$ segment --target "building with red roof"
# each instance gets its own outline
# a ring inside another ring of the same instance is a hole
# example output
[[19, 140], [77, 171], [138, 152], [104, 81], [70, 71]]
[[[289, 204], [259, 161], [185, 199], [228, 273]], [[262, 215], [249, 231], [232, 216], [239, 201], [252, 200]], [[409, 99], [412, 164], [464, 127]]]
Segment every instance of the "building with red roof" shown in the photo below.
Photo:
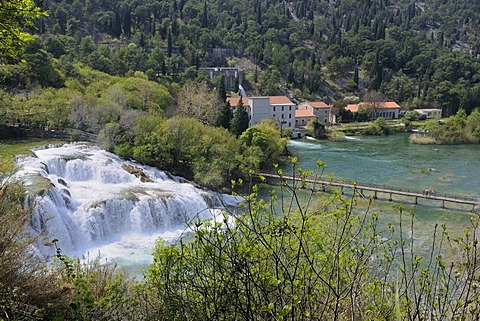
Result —
[[291, 101], [287, 96], [265, 96], [261, 97], [229, 97], [227, 100], [234, 111], [238, 107], [241, 98], [244, 107], [246, 108], [250, 118], [250, 126], [260, 123], [263, 119], [273, 119], [278, 123], [279, 127], [284, 129], [289, 128], [293, 128], [295, 125], [295, 114], [296, 104]]
[[[323, 102], [318, 101], [314, 102], [306, 101], [308, 102], [303, 103], [298, 106], [298, 111], [304, 110], [308, 110], [320, 122], [324, 124], [329, 124], [334, 123], [334, 119], [331, 110], [331, 106]], [[298, 121], [296, 115], [296, 126], [304, 126], [303, 122], [306, 118], [302, 116], [299, 116]], [[303, 113], [298, 113], [300, 115]]]
[[400, 114], [401, 107], [395, 102], [391, 101], [385, 102], [365, 102], [357, 104], [348, 104], [345, 109], [353, 113], [357, 113], [362, 110], [371, 113], [371, 119], [375, 119], [381, 117], [388, 119], [395, 119], [399, 118]]

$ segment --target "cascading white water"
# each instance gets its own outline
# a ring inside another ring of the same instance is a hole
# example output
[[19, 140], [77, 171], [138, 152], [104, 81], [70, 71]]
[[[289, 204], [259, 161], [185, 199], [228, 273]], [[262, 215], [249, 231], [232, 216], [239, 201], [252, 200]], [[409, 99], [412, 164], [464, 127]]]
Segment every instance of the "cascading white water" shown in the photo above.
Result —
[[[29, 197], [29, 202], [34, 206], [31, 221], [31, 228], [35, 233], [47, 232], [51, 239], [58, 239], [57, 245], [68, 255], [84, 256], [90, 252], [90, 257], [98, 255], [125, 265], [147, 265], [151, 260], [151, 252], [157, 239], [162, 238], [168, 241], [177, 238], [185, 229], [185, 223], [197, 217], [201, 219], [211, 218], [217, 215], [222, 204], [233, 205], [238, 201], [234, 197], [206, 191], [180, 178], [171, 176], [154, 168], [122, 160], [114, 155], [88, 144], [72, 144], [59, 147], [46, 148], [34, 151], [36, 157], [28, 157], [19, 161], [21, 168], [16, 177], [22, 177], [28, 190], [33, 195]], [[46, 256], [54, 255], [54, 250], [51, 246], [39, 245], [39, 252]]]

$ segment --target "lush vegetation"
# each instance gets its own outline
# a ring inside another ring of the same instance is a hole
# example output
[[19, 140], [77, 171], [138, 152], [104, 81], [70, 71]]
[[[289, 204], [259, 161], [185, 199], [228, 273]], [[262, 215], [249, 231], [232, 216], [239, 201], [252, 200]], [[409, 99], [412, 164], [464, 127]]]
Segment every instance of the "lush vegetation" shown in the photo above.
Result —
[[61, 141], [51, 140], [30, 139], [26, 141], [24, 140], [12, 140], [0, 142], [0, 179], [4, 175], [10, 175], [14, 170], [15, 158], [22, 155], [31, 155], [32, 153], [30, 149], [35, 147], [44, 146], [50, 144], [54, 144], [61, 143]]
[[[107, 150], [113, 151], [126, 158], [131, 158], [146, 164], [157, 166], [195, 180], [199, 183], [214, 189], [229, 185], [231, 179], [247, 176], [249, 170], [256, 170], [263, 166], [272, 166], [284, 152], [286, 143], [275, 123], [270, 121], [251, 128], [269, 138], [263, 141], [257, 137], [254, 141], [238, 138], [245, 128], [238, 132], [234, 125], [237, 117], [228, 114], [225, 99], [221, 100], [219, 90], [213, 90], [207, 82], [190, 83], [183, 88], [162, 85], [148, 80], [143, 72], [136, 72], [130, 77], [111, 76], [102, 72], [96, 71], [80, 63], [75, 63], [67, 67], [75, 76], [66, 80], [62, 88], [38, 88], [21, 95], [10, 96], [4, 92], [2, 119], [9, 125], [30, 126], [44, 131], [72, 129], [74, 138], [76, 130], [99, 134], [98, 139]], [[173, 100], [171, 92], [175, 92], [178, 106], [171, 111]], [[232, 133], [222, 126], [231, 127]], [[176, 116], [165, 117], [170, 113]]]
[[422, 128], [425, 132], [424, 134], [413, 134], [410, 140], [415, 143], [426, 144], [467, 144], [471, 143], [476, 144], [480, 143], [480, 110], [478, 107], [469, 115], [462, 109], [457, 112], [456, 115], [452, 116], [441, 121], [433, 120], [428, 121]]
[[[187, 79], [199, 78], [198, 67], [233, 64], [239, 66], [244, 73], [243, 86], [253, 94], [279, 94], [290, 88], [300, 98], [323, 98], [336, 100], [346, 94], [363, 92], [367, 90], [380, 90], [390, 99], [409, 107], [442, 107], [448, 115], [453, 115], [460, 107], [469, 112], [479, 105], [480, 95], [478, 52], [480, 48], [475, 22], [479, 19], [478, 5], [467, 0], [455, 1], [428, 0], [421, 3], [387, 0], [330, 2], [297, 0], [292, 2], [252, 0], [243, 1], [138, 1], [134, 0], [112, 1], [57, 1], [44, 2], [43, 7], [49, 15], [38, 20], [38, 37], [35, 47], [25, 57], [25, 63], [5, 66], [1, 72], [5, 87], [17, 90], [37, 85], [61, 87], [66, 75], [49, 76], [43, 72], [60, 62], [59, 67], [73, 61], [81, 62], [96, 70], [120, 76], [137, 71], [144, 72], [151, 81], [184, 83]], [[218, 57], [213, 55], [212, 48], [226, 48], [231, 50], [238, 59], [231, 59], [231, 54]]]
[[34, 20], [46, 15], [46, 13], [37, 6], [33, 0], [10, 0], [0, 2], [0, 47], [2, 48], [0, 51], [0, 60], [7, 59], [18, 60], [23, 52], [23, 44], [33, 39], [32, 35], [24, 29], [27, 28], [34, 29]]
[[[45, 131], [70, 129], [98, 134], [104, 147], [126, 157], [184, 174], [209, 187], [220, 188], [233, 178], [247, 178], [250, 171], [276, 163], [286, 144], [275, 124], [268, 121], [246, 130], [244, 109], [229, 115], [221, 80], [206, 80], [199, 66], [237, 64], [245, 74], [242, 85], [253, 94], [281, 94], [288, 90], [301, 99], [328, 98], [338, 100], [346, 94], [361, 94], [368, 90], [377, 90], [408, 107], [442, 107], [450, 117], [444, 124], [430, 123], [427, 129], [436, 140], [449, 143], [479, 140], [480, 73], [477, 4], [467, 1], [428, 0], [421, 3], [388, 0], [342, 1], [190, 1], [186, 0], [50, 1], [42, 3], [48, 14], [37, 21], [36, 37], [23, 48], [18, 46], [29, 38], [21, 29], [43, 14], [27, 0], [2, 1], [0, 5], [0, 40], [1, 46], [0, 85], [0, 118], [5, 126], [33, 126]], [[113, 320], [117, 319], [162, 320], [381, 319], [411, 320], [426, 319], [476, 319], [479, 312], [478, 215], [473, 216], [464, 236], [452, 238], [444, 226], [436, 228], [430, 253], [423, 258], [416, 251], [414, 217], [398, 207], [399, 223], [380, 233], [377, 214], [370, 211], [371, 200], [359, 208], [364, 199], [337, 194], [316, 204], [314, 188], [304, 181], [290, 186], [278, 173], [285, 193], [272, 193], [271, 202], [257, 199], [258, 188], [253, 186], [242, 210], [217, 221], [190, 221], [188, 237], [174, 245], [157, 244], [153, 262], [141, 282], [94, 259], [88, 263], [65, 257], [58, 248], [56, 260], [49, 268], [31, 252], [30, 244], [55, 240], [34, 239], [24, 232], [30, 215], [23, 207], [25, 195], [20, 187], [5, 182], [0, 189], [0, 319], [76, 320]], [[236, 57], [213, 57], [212, 48], [232, 49]], [[385, 125], [381, 119], [368, 130], [383, 133]], [[320, 125], [311, 123], [312, 134], [325, 135]], [[10, 5], [19, 10], [19, 16], [9, 15]]]
[[[21, 206], [21, 191], [13, 185], [4, 185], [0, 193], [0, 265], [0, 315], [6, 319], [85, 320], [305, 320], [319, 319], [338, 320], [421, 320], [474, 320], [479, 313], [478, 262], [478, 215], [472, 215], [471, 224], [460, 237], [453, 237], [444, 226], [436, 226], [430, 252], [423, 256], [418, 253], [413, 215], [398, 207], [398, 220], [386, 230], [378, 226], [378, 214], [372, 211], [373, 200], [337, 193], [328, 197], [318, 195], [305, 180], [292, 185], [283, 180], [279, 170], [282, 189], [271, 194], [270, 200], [259, 200], [255, 185], [239, 211], [214, 220], [190, 222], [184, 240], [170, 246], [159, 241], [154, 252], [154, 261], [140, 281], [112, 266], [102, 264], [95, 258], [82, 262], [66, 257], [59, 248], [54, 264], [48, 269], [28, 254], [27, 245], [35, 241], [21, 232], [24, 220], [29, 216]], [[296, 172], [300, 179], [309, 174], [300, 170]], [[324, 165], [319, 163], [319, 176]]]

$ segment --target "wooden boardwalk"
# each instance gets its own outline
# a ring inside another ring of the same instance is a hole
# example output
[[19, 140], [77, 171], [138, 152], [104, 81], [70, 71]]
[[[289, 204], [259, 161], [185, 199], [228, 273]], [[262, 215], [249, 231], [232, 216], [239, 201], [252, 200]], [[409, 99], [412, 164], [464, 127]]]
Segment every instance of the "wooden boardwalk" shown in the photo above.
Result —
[[[445, 208], [445, 203], [453, 203], [472, 206], [472, 213], [476, 207], [480, 207], [480, 198], [465, 197], [456, 195], [442, 194], [437, 193], [433, 194], [427, 194], [422, 191], [414, 190], [409, 190], [380, 186], [350, 183], [348, 182], [336, 180], [316, 179], [306, 177], [305, 182], [310, 184], [309, 188], [326, 191], [326, 187], [330, 186], [335, 187], [339, 187], [342, 194], [344, 188], [354, 189], [363, 195], [363, 191], [369, 191], [374, 193], [373, 198], [378, 198], [379, 194], [388, 195], [388, 200], [392, 201], [392, 195], [397, 195], [406, 197], [410, 197], [414, 199], [414, 204], [418, 204], [418, 199], [424, 199], [440, 201], [442, 208]], [[262, 172], [257, 174], [262, 177], [280, 179], [278, 174]], [[282, 175], [282, 179], [290, 181], [297, 180], [295, 181], [300, 181], [300, 177], [295, 177], [288, 175]]]

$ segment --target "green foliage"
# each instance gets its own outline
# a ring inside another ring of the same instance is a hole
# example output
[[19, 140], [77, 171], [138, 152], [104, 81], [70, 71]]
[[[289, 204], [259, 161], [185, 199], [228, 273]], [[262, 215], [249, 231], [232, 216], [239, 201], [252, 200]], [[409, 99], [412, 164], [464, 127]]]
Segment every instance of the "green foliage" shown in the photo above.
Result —
[[88, 258], [83, 263], [77, 259], [68, 257], [62, 254], [61, 249], [57, 247], [56, 240], [52, 240], [57, 250], [56, 258], [53, 267], [59, 275], [58, 282], [63, 285], [71, 288], [70, 296], [68, 299], [68, 306], [63, 307], [61, 314], [62, 319], [71, 320], [117, 319], [122, 318], [134, 319], [139, 310], [132, 305], [132, 301], [136, 299], [133, 278], [125, 272], [117, 269], [114, 265], [100, 262], [100, 256], [92, 260]]
[[172, 101], [168, 90], [163, 86], [150, 81], [144, 77], [139, 77], [141, 74], [135, 76], [120, 80], [111, 89], [118, 88], [124, 93], [125, 107], [148, 112], [153, 115], [161, 115], [164, 110], [171, 105]]
[[64, 289], [56, 285], [56, 275], [49, 270], [44, 262], [31, 251], [31, 245], [43, 240], [32, 235], [24, 227], [29, 224], [30, 213], [23, 208], [25, 194], [22, 185], [11, 182], [1, 185], [0, 190], [0, 310], [0, 316], [15, 320], [26, 319], [35, 320], [52, 318], [56, 309], [66, 301]]
[[453, 144], [476, 143], [480, 143], [479, 128], [479, 110], [477, 107], [468, 117], [464, 109], [460, 109], [455, 115], [441, 121], [441, 122], [433, 120], [427, 121], [423, 128], [427, 133], [428, 136], [434, 139], [436, 143], [443, 144]]
[[266, 168], [270, 168], [273, 164], [278, 163], [280, 155], [283, 155], [287, 144], [287, 139], [281, 137], [280, 132], [275, 121], [271, 119], [267, 119], [256, 125], [250, 127], [245, 131], [242, 134], [239, 138], [246, 146], [258, 149], [261, 153], [260, 166]]
[[306, 127], [310, 134], [315, 138], [326, 138], [326, 130], [325, 125], [319, 122], [317, 118], [313, 118], [307, 123]]
[[380, 118], [375, 119], [375, 121], [371, 122], [365, 131], [366, 135], [382, 135], [380, 134], [388, 135], [390, 131], [385, 119], [382, 117], [378, 117]]
[[18, 60], [23, 52], [23, 43], [33, 40], [33, 38], [29, 33], [25, 31], [25, 28], [30, 28], [34, 26], [33, 20], [34, 20], [46, 15], [46, 13], [37, 6], [33, 0], [9, 0], [0, 2], [0, 59], [2, 60], [7, 59]]
[[239, 102], [238, 106], [236, 108], [231, 121], [230, 127], [230, 131], [238, 137], [249, 127], [249, 116], [246, 109], [243, 105], [242, 103], [242, 99], [240, 99]]
[[[413, 215], [405, 215], [401, 206], [398, 210], [400, 218], [397, 232], [393, 227], [381, 233], [377, 226], [378, 214], [370, 212], [371, 199], [358, 211], [357, 196], [347, 197], [336, 194], [313, 208], [311, 201], [317, 196], [312, 185], [305, 180], [308, 174], [299, 169], [299, 183], [289, 183], [279, 174], [282, 186], [291, 191], [290, 197], [272, 192], [270, 200], [258, 200], [258, 189], [255, 185], [245, 201], [241, 214], [223, 214], [215, 219], [204, 221], [194, 220], [189, 226], [194, 238], [171, 246], [159, 241], [154, 252], [154, 261], [145, 277], [154, 299], [152, 312], [167, 319], [182, 320], [195, 319], [224, 320], [309, 319], [313, 316], [320, 319], [337, 320], [364, 319], [436, 319], [440, 314], [448, 319], [474, 318], [478, 308], [478, 288], [472, 284], [479, 278], [473, 265], [447, 260], [441, 255], [447, 245], [467, 256], [477, 252], [478, 216], [472, 216], [472, 225], [463, 238], [452, 240], [444, 227], [436, 229], [431, 254], [426, 257], [417, 256], [414, 242]], [[404, 230], [403, 224], [412, 225], [411, 229]], [[305, 196], [299, 190], [312, 190]], [[319, 167], [318, 176], [324, 167]]]
[[[139, 120], [136, 128], [132, 157], [141, 162], [163, 168], [193, 179], [198, 183], [211, 188], [218, 189], [227, 185], [231, 179], [238, 177], [246, 177], [249, 170], [257, 170], [262, 160], [271, 159], [276, 155], [271, 149], [276, 147], [268, 146], [267, 150], [252, 150], [253, 147], [242, 146], [241, 142], [225, 129], [207, 126], [191, 118], [177, 116], [169, 119], [146, 117]], [[115, 147], [127, 155], [131, 152], [127, 145], [124, 143]], [[274, 144], [276, 135], [269, 139], [269, 144]]]

